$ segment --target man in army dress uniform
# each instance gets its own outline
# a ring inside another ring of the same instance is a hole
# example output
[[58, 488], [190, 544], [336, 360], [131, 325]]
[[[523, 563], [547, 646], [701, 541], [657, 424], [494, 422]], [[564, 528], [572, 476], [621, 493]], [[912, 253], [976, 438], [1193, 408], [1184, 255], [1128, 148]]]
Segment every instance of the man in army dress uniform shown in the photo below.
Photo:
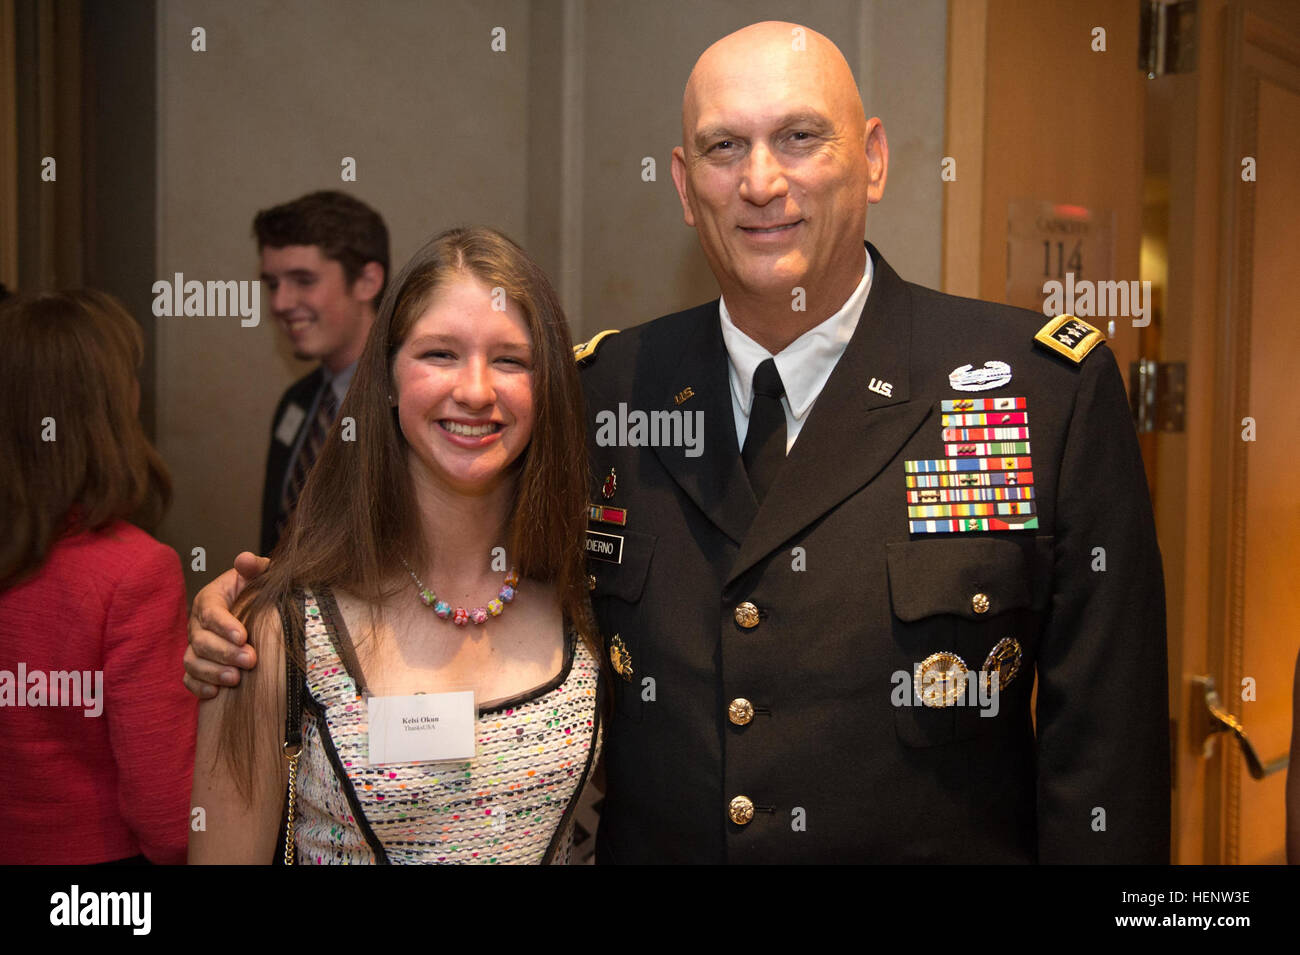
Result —
[[[1168, 862], [1169, 785], [1163, 584], [1145, 478], [1119, 372], [1098, 331], [1081, 322], [945, 295], [904, 282], [863, 238], [867, 206], [883, 195], [889, 154], [881, 121], [866, 118], [847, 62], [828, 39], [791, 23], [759, 23], [719, 40], [700, 57], [685, 89], [682, 146], [673, 151], [673, 181], [722, 291], [722, 299], [580, 346], [591, 430], [592, 492], [588, 545], [593, 604], [611, 655], [617, 703], [606, 741], [607, 790], [596, 855], [604, 862]], [[229, 573], [196, 599], [187, 683], [214, 682], [218, 667], [195, 656], [233, 663], [222, 640], [202, 628], [226, 629]], [[703, 448], [661, 441], [674, 417], [701, 413]], [[625, 427], [639, 413], [662, 427]]]

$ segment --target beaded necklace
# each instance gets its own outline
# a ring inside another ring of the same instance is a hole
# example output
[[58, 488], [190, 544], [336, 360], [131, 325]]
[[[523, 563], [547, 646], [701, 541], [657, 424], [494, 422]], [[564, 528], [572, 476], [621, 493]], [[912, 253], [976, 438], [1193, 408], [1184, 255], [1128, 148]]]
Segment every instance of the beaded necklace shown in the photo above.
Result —
[[514, 599], [518, 582], [518, 574], [513, 570], [509, 571], [504, 579], [504, 583], [496, 598], [489, 601], [486, 605], [467, 610], [463, 607], [452, 608], [448, 602], [439, 599], [431, 589], [426, 587], [403, 557], [402, 562], [416, 585], [421, 601], [443, 620], [450, 618], [455, 625], [462, 626], [471, 621], [476, 624], [483, 624], [490, 617], [500, 616], [505, 605]]

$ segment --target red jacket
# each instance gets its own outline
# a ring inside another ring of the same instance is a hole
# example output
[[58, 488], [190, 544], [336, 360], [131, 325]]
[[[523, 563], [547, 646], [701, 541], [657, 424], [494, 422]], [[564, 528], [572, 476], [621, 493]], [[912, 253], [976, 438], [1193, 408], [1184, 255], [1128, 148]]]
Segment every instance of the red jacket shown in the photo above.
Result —
[[[98, 532], [78, 534], [59, 541], [36, 576], [0, 593], [0, 837], [0, 864], [92, 864], [143, 854], [155, 863], [185, 863], [198, 701], [181, 685], [182, 659], [186, 644], [186, 596], [178, 554], [136, 527], [119, 521]], [[44, 685], [46, 705], [16, 705], [35, 702], [38, 685]], [[83, 679], [51, 678], [53, 672], [75, 672]], [[102, 674], [100, 699], [95, 699], [96, 674]], [[90, 699], [77, 696], [83, 685]]]

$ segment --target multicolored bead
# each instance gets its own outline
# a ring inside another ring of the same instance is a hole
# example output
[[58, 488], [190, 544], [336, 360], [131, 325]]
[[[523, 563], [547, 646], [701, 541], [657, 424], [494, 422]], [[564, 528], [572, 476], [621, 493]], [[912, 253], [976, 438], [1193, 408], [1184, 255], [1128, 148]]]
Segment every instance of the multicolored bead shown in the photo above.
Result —
[[430, 590], [425, 588], [420, 590], [420, 597], [425, 606], [433, 607], [437, 600], [437, 596]]
[[500, 616], [504, 609], [504, 603], [499, 598], [488, 601], [487, 608], [488, 613], [493, 616]]
[[516, 587], [520, 578], [515, 570], [510, 570], [505, 578], [505, 584], [510, 587]]
[[487, 609], [483, 607], [477, 607], [470, 611], [470, 617], [473, 623], [477, 624], [481, 624], [487, 621], [489, 615]]
[[438, 617], [445, 620], [451, 615], [452, 610], [450, 605], [447, 601], [438, 600], [433, 606], [433, 610]]
[[463, 626], [467, 624], [469, 619], [469, 614], [462, 606], [455, 609], [452, 619], [454, 624], [458, 626]]
[[515, 593], [513, 586], [507, 584], [501, 588], [498, 596], [501, 601], [505, 603], [509, 603], [514, 599]]

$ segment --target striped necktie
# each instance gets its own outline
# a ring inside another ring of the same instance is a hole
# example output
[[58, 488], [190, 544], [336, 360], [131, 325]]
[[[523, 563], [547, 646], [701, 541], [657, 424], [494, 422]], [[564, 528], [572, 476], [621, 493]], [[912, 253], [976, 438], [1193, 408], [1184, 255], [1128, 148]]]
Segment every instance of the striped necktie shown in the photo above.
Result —
[[290, 480], [287, 482], [282, 500], [283, 512], [287, 516], [293, 509], [312, 466], [316, 460], [337, 414], [338, 406], [334, 388], [330, 382], [326, 382], [317, 404], [316, 412], [294, 462]]

